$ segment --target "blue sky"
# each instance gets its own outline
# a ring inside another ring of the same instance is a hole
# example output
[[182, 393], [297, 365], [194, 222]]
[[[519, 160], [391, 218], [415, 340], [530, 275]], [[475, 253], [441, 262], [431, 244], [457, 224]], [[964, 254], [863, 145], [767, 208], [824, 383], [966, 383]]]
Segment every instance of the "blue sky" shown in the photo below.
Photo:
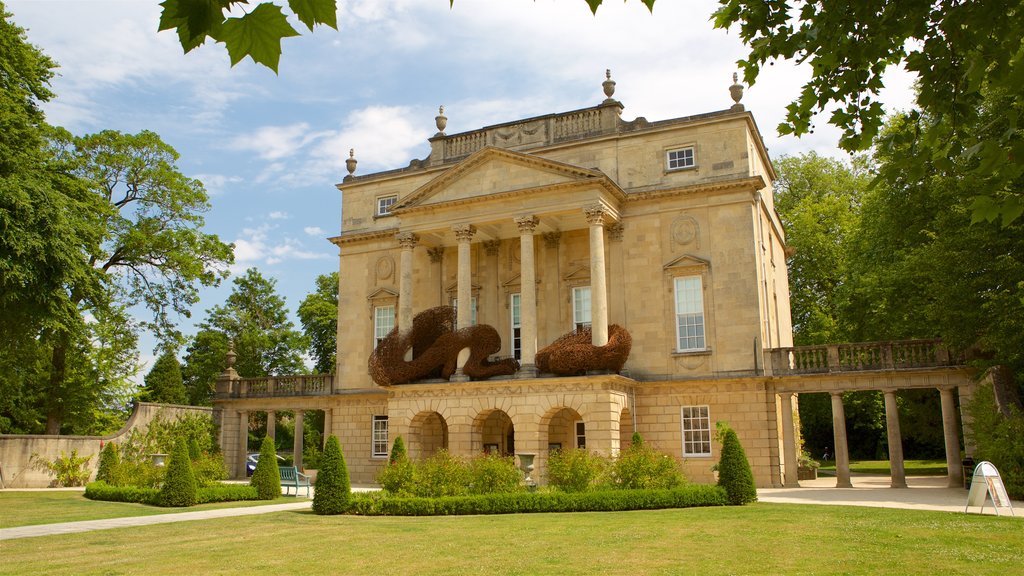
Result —
[[[224, 47], [210, 43], [184, 56], [173, 32], [157, 33], [160, 0], [8, 0], [15, 24], [28, 29], [28, 39], [61, 65], [52, 87], [59, 96], [45, 108], [49, 121], [79, 134], [115, 129], [131, 133], [152, 129], [181, 154], [180, 170], [205, 182], [213, 207], [207, 215], [207, 230], [235, 244], [236, 272], [254, 266], [273, 279], [293, 314], [318, 275], [337, 270], [336, 248], [324, 239], [339, 233], [341, 198], [335, 186], [345, 174], [344, 161], [354, 147], [360, 174], [403, 166], [427, 155], [438, 106], [445, 105], [449, 134], [516, 119], [596, 105], [604, 98], [600, 87], [607, 67], [618, 84], [615, 97], [625, 105], [624, 118], [664, 119], [724, 109], [732, 104], [728, 91], [736, 61], [747, 53], [736, 34], [713, 29], [709, 19], [718, 3], [707, 0], [659, 0], [652, 16], [639, 0], [607, 0], [594, 17], [583, 0], [457, 0], [450, 10], [448, 0], [338, 0], [339, 31], [320, 27], [312, 35], [296, 21], [292, 25], [304, 35], [285, 40], [278, 75], [246, 59], [232, 69]], [[775, 128], [809, 72], [784, 61], [766, 68], [742, 101], [754, 114], [772, 156], [810, 151], [839, 157], [837, 132], [821, 117], [813, 134], [803, 138], [778, 137]], [[912, 100], [910, 75], [891, 69], [883, 99], [893, 109], [908, 109]], [[204, 292], [190, 319], [180, 319], [186, 333], [230, 292], [231, 282]], [[150, 362], [154, 341], [145, 334], [140, 342], [141, 361]]]

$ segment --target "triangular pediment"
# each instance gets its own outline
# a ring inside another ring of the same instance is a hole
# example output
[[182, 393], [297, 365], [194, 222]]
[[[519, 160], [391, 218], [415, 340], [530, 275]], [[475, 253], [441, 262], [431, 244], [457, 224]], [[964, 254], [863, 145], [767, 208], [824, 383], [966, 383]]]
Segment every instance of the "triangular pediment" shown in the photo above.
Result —
[[367, 300], [374, 300], [392, 298], [396, 298], [399, 296], [398, 292], [391, 289], [382, 287], [383, 288], [378, 288], [372, 292], [367, 296]]
[[710, 268], [710, 261], [690, 254], [685, 254], [678, 257], [664, 265], [663, 270], [667, 271], [685, 268]]
[[504, 193], [546, 188], [569, 184], [601, 181], [606, 178], [601, 172], [547, 159], [532, 155], [493, 147], [485, 147], [418, 188], [392, 208], [392, 213], [401, 213], [403, 209], [446, 203]]
[[512, 287], [521, 285], [521, 274], [516, 274], [508, 280], [502, 283], [502, 287]]
[[[447, 285], [445, 291], [453, 295], [457, 293], [458, 289], [458, 285], [457, 281], [451, 283]], [[481, 286], [475, 283], [471, 283], [471, 293], [476, 294], [481, 290]]]
[[567, 281], [589, 279], [591, 275], [590, 267], [584, 266], [574, 266], [563, 278], [563, 280]]

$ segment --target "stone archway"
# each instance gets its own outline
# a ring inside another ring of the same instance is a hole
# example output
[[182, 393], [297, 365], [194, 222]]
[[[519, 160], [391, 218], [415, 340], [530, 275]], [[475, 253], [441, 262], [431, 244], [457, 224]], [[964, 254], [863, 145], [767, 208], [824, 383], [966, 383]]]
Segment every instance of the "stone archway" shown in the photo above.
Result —
[[549, 412], [550, 416], [546, 418], [547, 447], [549, 452], [558, 449], [569, 449], [574, 448], [587, 449], [586, 436], [586, 425], [582, 417], [576, 410], [566, 407], [560, 407]]
[[427, 459], [441, 449], [447, 450], [449, 445], [448, 428], [447, 422], [442, 415], [437, 412], [432, 411], [418, 413], [411, 421], [408, 446], [409, 457], [413, 459]]
[[509, 456], [515, 454], [515, 431], [511, 417], [501, 409], [495, 409], [482, 412], [473, 420], [473, 452], [495, 453], [500, 455]]
[[629, 408], [623, 408], [619, 417], [619, 446], [621, 451], [625, 451], [632, 446], [632, 436], [634, 432], [634, 426], [631, 412]]

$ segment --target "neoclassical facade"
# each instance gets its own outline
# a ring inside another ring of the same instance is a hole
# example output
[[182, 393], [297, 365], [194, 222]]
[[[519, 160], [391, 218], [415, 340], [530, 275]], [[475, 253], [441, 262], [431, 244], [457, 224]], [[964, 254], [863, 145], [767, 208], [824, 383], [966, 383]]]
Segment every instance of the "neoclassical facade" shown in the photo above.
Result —
[[[222, 380], [217, 404], [223, 411], [222, 440], [231, 461], [242, 461], [245, 452], [236, 446], [252, 410], [324, 409], [327, 430], [340, 438], [354, 483], [372, 483], [395, 438], [401, 434], [414, 458], [442, 449], [466, 456], [488, 451], [535, 454], [541, 481], [550, 451], [571, 446], [613, 455], [627, 447], [635, 430], [657, 449], [678, 457], [691, 480], [711, 481], [719, 447], [713, 440], [716, 421], [726, 421], [735, 429], [749, 457], [758, 486], [795, 485], [797, 440], [793, 412], [799, 391], [839, 391], [858, 388], [936, 387], [951, 391], [968, 381], [934, 343], [876, 346], [867, 352], [793, 349], [784, 232], [773, 204], [772, 184], [776, 176], [753, 116], [739, 103], [743, 88], [731, 86], [734, 104], [725, 110], [659, 121], [623, 120], [610, 75], [604, 84], [606, 99], [594, 107], [509, 122], [449, 136], [442, 107], [428, 157], [400, 169], [361, 175], [353, 152], [342, 184], [342, 232], [332, 239], [340, 258], [337, 372], [331, 378], [250, 382]], [[461, 371], [469, 352], [461, 351], [454, 375], [381, 386], [371, 378], [367, 360], [390, 332], [409, 330], [416, 314], [440, 306], [454, 306], [458, 328], [489, 324], [502, 338], [493, 359], [514, 358], [519, 366], [515, 373], [473, 381]], [[631, 351], [622, 370], [556, 376], [537, 369], [537, 352], [563, 335], [588, 327], [594, 347], [607, 345], [610, 325], [620, 325], [631, 335]], [[845, 452], [845, 425], [837, 422], [837, 451]], [[872, 380], [843, 387], [855, 373]]]

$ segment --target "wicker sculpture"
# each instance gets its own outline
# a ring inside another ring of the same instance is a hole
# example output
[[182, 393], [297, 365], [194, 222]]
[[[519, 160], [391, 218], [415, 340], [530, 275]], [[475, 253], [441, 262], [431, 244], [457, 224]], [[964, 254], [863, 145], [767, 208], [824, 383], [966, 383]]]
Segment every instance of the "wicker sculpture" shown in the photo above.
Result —
[[[381, 341], [369, 359], [369, 371], [372, 378], [378, 385], [385, 386], [397, 385], [428, 378], [449, 378], [456, 372], [458, 355], [462, 349], [469, 348], [470, 355], [463, 369], [464, 374], [473, 380], [480, 380], [499, 375], [512, 375], [518, 370], [519, 364], [514, 358], [491, 363], [487, 358], [501, 350], [501, 338], [493, 327], [486, 325], [471, 326], [460, 330], [455, 330], [455, 308], [448, 306], [441, 306], [424, 311], [414, 316], [412, 329], [401, 335], [395, 328]], [[406, 361], [404, 355], [412, 348], [412, 361]]]
[[630, 353], [632, 340], [629, 332], [620, 325], [609, 325], [609, 338], [606, 346], [593, 346], [590, 327], [566, 334], [536, 353], [536, 364], [539, 371], [564, 376], [581, 375], [591, 371], [608, 371], [614, 373], [621, 371]]

